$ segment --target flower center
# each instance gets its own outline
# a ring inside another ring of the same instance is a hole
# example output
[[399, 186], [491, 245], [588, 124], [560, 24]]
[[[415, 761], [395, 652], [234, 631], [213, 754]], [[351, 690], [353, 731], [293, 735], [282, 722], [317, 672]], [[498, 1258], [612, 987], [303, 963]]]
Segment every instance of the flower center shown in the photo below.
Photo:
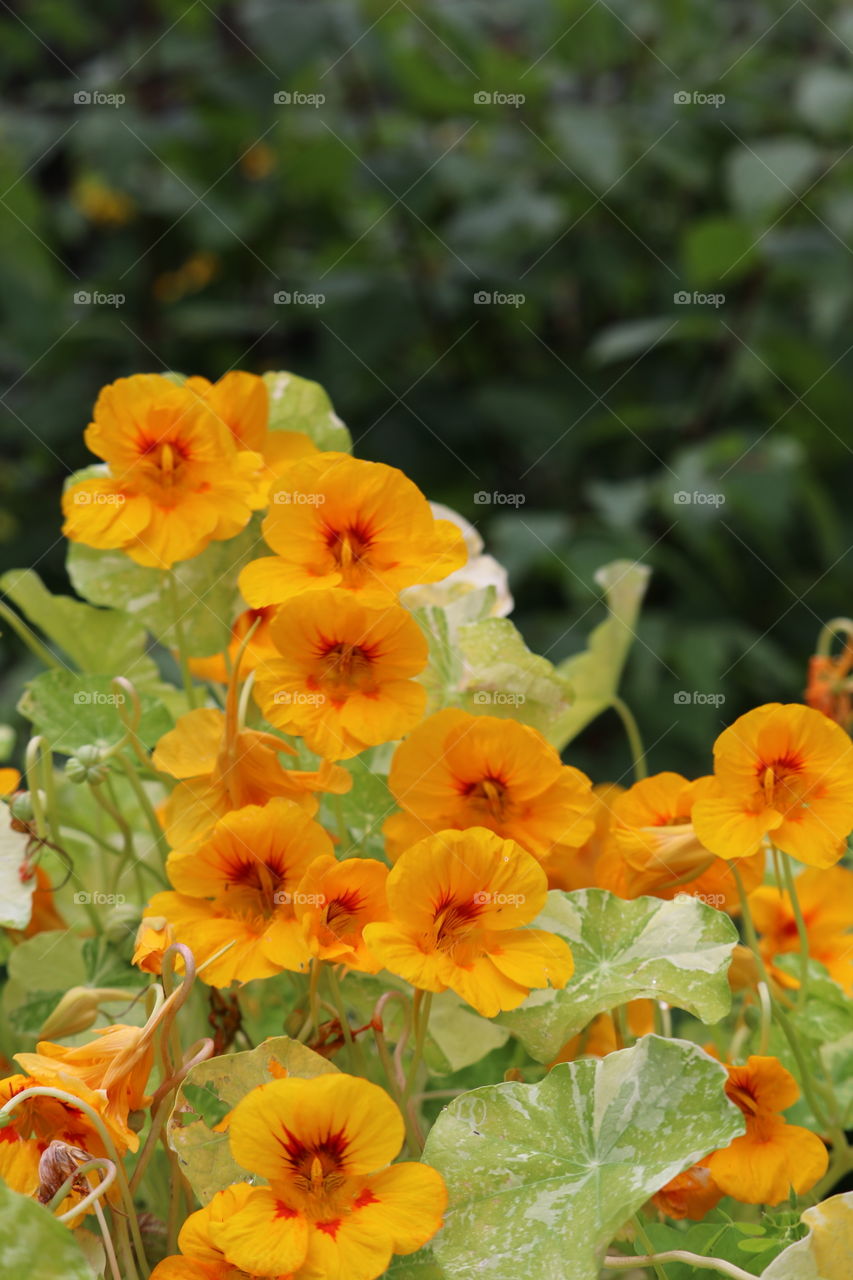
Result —
[[772, 808], [782, 813], [787, 814], [803, 806], [807, 800], [811, 787], [804, 774], [802, 760], [793, 754], [766, 762], [760, 762], [757, 769], [759, 794], [762, 807]]
[[444, 903], [439, 903], [435, 911], [432, 933], [430, 939], [431, 949], [444, 953], [452, 953], [472, 944], [473, 936], [476, 932], [477, 921], [483, 907], [473, 900], [467, 901], [450, 900]]
[[285, 868], [272, 866], [260, 860], [236, 863], [229, 871], [223, 895], [230, 912], [236, 912], [248, 918], [270, 919], [280, 907], [280, 887], [285, 881]]
[[325, 537], [336, 566], [341, 573], [344, 586], [354, 586], [360, 584], [370, 571], [367, 561], [372, 544], [372, 538], [366, 529], [356, 526], [349, 526], [343, 529], [329, 529]]
[[332, 698], [337, 695], [345, 697], [352, 692], [371, 692], [373, 687], [372, 668], [372, 659], [368, 651], [359, 646], [342, 642], [331, 645], [322, 656], [322, 680]]
[[331, 901], [325, 911], [324, 923], [329, 932], [336, 938], [341, 938], [355, 930], [357, 923], [357, 914], [362, 905], [361, 895], [357, 891], [352, 890]]
[[506, 818], [511, 805], [508, 789], [502, 780], [493, 776], [487, 776], [479, 781], [468, 785], [463, 792], [471, 807], [480, 813], [488, 816], [493, 820], [499, 822]]

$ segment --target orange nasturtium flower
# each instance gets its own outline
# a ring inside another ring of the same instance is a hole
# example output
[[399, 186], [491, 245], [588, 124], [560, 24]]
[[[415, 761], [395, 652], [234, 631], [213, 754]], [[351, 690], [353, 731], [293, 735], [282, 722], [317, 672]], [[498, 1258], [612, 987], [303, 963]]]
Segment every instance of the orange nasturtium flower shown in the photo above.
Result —
[[425, 668], [428, 657], [427, 641], [411, 614], [396, 604], [366, 603], [350, 592], [336, 589], [307, 593], [281, 606], [271, 626], [271, 635], [281, 655], [277, 661], [267, 662], [257, 676], [253, 692], [267, 720], [286, 732], [303, 737], [309, 749], [331, 760], [354, 756], [367, 747], [400, 738], [414, 727], [422, 715], [427, 698], [425, 688], [411, 679]]
[[414, 1252], [437, 1233], [448, 1198], [439, 1172], [422, 1163], [392, 1163], [403, 1145], [404, 1129], [398, 1109], [381, 1087], [360, 1078], [338, 1073], [309, 1078], [281, 1078], [250, 1091], [230, 1114], [229, 1137], [232, 1154], [240, 1165], [269, 1182], [240, 1193], [241, 1202], [221, 1208], [213, 1198], [208, 1229], [213, 1243], [231, 1264], [252, 1275], [285, 1276], [298, 1280], [335, 1276], [340, 1280], [373, 1280], [385, 1271], [393, 1255]]
[[[692, 782], [674, 772], [663, 772], [636, 783], [611, 801], [612, 819], [606, 846], [597, 866], [597, 885], [627, 899], [648, 895], [670, 900], [680, 894], [691, 894], [719, 909], [739, 910], [739, 895], [730, 864], [715, 856], [696, 836], [691, 820], [694, 805], [715, 786], [712, 778], [701, 778]], [[748, 890], [761, 883], [765, 857], [759, 852], [740, 861], [738, 868]]]
[[383, 828], [388, 856], [394, 859], [419, 840], [440, 830], [483, 827], [514, 841], [541, 862], [548, 873], [571, 861], [573, 855], [594, 832], [594, 802], [588, 777], [575, 768], [563, 764], [556, 750], [534, 729], [509, 719], [472, 715], [454, 708], [437, 712], [415, 728], [394, 754], [388, 784], [403, 811], [388, 818]]
[[199, 969], [210, 960], [199, 976], [213, 986], [227, 986], [235, 979], [241, 982], [273, 975], [284, 969], [298, 971], [305, 969], [311, 956], [294, 913], [294, 894], [313, 859], [333, 853], [328, 834], [293, 801], [277, 797], [263, 806], [246, 806], [223, 817], [204, 840], [170, 852], [165, 869], [175, 890], [155, 894], [146, 910], [146, 916], [166, 917], [172, 927], [175, 939], [191, 948]]
[[346, 770], [323, 761], [317, 771], [288, 770], [279, 762], [279, 754], [296, 755], [293, 747], [274, 735], [256, 730], [231, 728], [227, 714], [214, 708], [200, 708], [180, 716], [175, 727], [159, 739], [151, 760], [157, 769], [181, 780], [158, 812], [171, 846], [182, 846], [205, 835], [219, 818], [231, 811], [252, 804], [261, 804], [278, 795], [297, 802], [310, 816], [319, 808], [315, 792], [324, 791], [340, 794], [349, 790], [353, 780]]
[[519, 1006], [533, 988], [565, 986], [573, 971], [572, 953], [564, 940], [546, 931], [527, 927], [546, 904], [547, 878], [541, 865], [517, 844], [479, 826], [463, 831], [447, 830], [419, 841], [403, 854], [389, 874], [386, 887], [391, 923], [368, 924], [363, 932], [368, 947], [388, 969], [421, 990], [436, 992], [452, 989], [486, 1018]]
[[[39, 1187], [39, 1161], [42, 1153], [51, 1140], [59, 1140], [97, 1156], [105, 1153], [100, 1136], [88, 1117], [62, 1100], [47, 1096], [28, 1099], [15, 1108], [4, 1127], [0, 1128], [0, 1179], [21, 1194], [33, 1196]], [[0, 1106], [29, 1088], [43, 1083], [20, 1073], [0, 1080]], [[71, 1089], [66, 1083], [61, 1086], [93, 1107], [101, 1115], [104, 1109], [104, 1098], [75, 1080]]]
[[220, 422], [227, 427], [239, 448], [256, 452], [263, 456], [267, 482], [271, 483], [296, 458], [318, 454], [318, 450], [308, 435], [298, 431], [268, 431], [269, 413], [269, 396], [267, 387], [262, 377], [243, 371], [234, 370], [227, 373], [214, 384], [204, 377], [193, 376], [186, 379], [185, 385], [201, 397]]
[[107, 463], [107, 474], [75, 483], [63, 494], [64, 533], [69, 539], [102, 549], [120, 548], [139, 564], [163, 568], [198, 555], [211, 541], [231, 538], [247, 524], [252, 512], [263, 504], [262, 458], [256, 452], [239, 449], [228, 429], [195, 392], [162, 376], [146, 374], [120, 379], [101, 390], [85, 439], [89, 449]]
[[[795, 886], [808, 938], [809, 956], [826, 966], [832, 978], [849, 994], [853, 994], [853, 872], [840, 866], [823, 870], [809, 868], [796, 877]], [[773, 886], [761, 886], [752, 893], [749, 900], [754, 921], [761, 936], [760, 947], [766, 963], [771, 964], [777, 956], [800, 950], [799, 936], [791, 899], [787, 891]], [[798, 986], [798, 978], [775, 969], [773, 976], [785, 986]]]
[[[180, 1254], [167, 1257], [158, 1263], [149, 1280], [245, 1280], [252, 1280], [248, 1273], [232, 1265], [212, 1238], [221, 1224], [245, 1206], [254, 1189], [247, 1183], [236, 1183], [217, 1193], [208, 1204], [188, 1217], [181, 1228], [178, 1238]], [[292, 1273], [279, 1276], [273, 1280], [292, 1280]]]
[[449, 521], [435, 519], [428, 503], [416, 486], [400, 471], [387, 465], [355, 459], [344, 453], [327, 452], [293, 463], [271, 491], [269, 510], [263, 524], [263, 536], [276, 555], [255, 560], [243, 569], [238, 585], [247, 603], [256, 607], [281, 603], [305, 591], [334, 587], [375, 594], [387, 600], [409, 585], [438, 581], [464, 565], [467, 555], [461, 531]]
[[853, 637], [848, 635], [842, 650], [837, 655], [813, 655], [809, 662], [807, 687], [805, 693], [805, 699], [808, 705], [818, 710], [848, 731], [853, 723], [853, 675], [850, 670], [853, 665]]
[[688, 1219], [698, 1221], [704, 1218], [719, 1202], [724, 1195], [710, 1174], [707, 1157], [671, 1179], [651, 1200], [655, 1207], [668, 1217], [678, 1220]]
[[67, 1090], [91, 1102], [88, 1091], [101, 1095], [99, 1111], [120, 1145], [133, 1151], [137, 1151], [139, 1139], [128, 1123], [129, 1114], [144, 1108], [148, 1101], [145, 1090], [153, 1063], [154, 1048], [152, 1037], [144, 1028], [123, 1024], [116, 1024], [94, 1031], [95, 1039], [79, 1046], [69, 1047], [48, 1041], [39, 1041], [35, 1053], [15, 1054], [15, 1060], [35, 1083]]
[[376, 860], [353, 857], [340, 862], [332, 855], [325, 855], [314, 860], [307, 869], [293, 900], [295, 913], [313, 956], [363, 972], [376, 973], [382, 966], [366, 947], [363, 936], [364, 925], [388, 919], [385, 886], [388, 874], [388, 866]]
[[691, 820], [701, 842], [723, 859], [733, 860], [755, 855], [767, 835], [777, 847], [802, 862], [822, 869], [836, 864], [843, 851], [841, 843], [853, 827], [853, 789], [850, 784], [853, 767], [853, 744], [843, 729], [820, 712], [802, 705], [773, 703], [746, 713], [720, 735], [715, 744], [715, 786], [712, 794], [696, 802]]
[[726, 1148], [714, 1152], [704, 1159], [714, 1181], [723, 1193], [745, 1203], [775, 1205], [788, 1198], [791, 1190], [801, 1195], [811, 1189], [828, 1169], [828, 1152], [820, 1138], [809, 1130], [786, 1122], [781, 1113], [798, 1100], [799, 1089], [795, 1080], [775, 1057], [750, 1056], [744, 1065], [728, 1067], [727, 1097], [744, 1113], [747, 1133], [734, 1139]]
[[[227, 684], [241, 649], [243, 649], [241, 664], [241, 679], [266, 662], [279, 656], [270, 637], [270, 625], [277, 608], [273, 607], [246, 610], [240, 613], [232, 625], [227, 651], [230, 669], [222, 652], [208, 657], [189, 658], [190, 671], [199, 679]], [[243, 648], [244, 639], [254, 625], [254, 630]]]

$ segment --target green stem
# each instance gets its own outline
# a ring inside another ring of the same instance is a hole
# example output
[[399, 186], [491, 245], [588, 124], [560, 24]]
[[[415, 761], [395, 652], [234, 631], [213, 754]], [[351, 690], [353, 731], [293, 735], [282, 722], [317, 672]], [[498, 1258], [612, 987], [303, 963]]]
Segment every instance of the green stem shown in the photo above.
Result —
[[64, 670], [69, 670], [38, 638], [21, 617], [0, 600], [0, 618], [5, 619], [13, 630], [37, 659], [50, 668]]
[[643, 1246], [649, 1252], [649, 1264], [653, 1269], [658, 1280], [667, 1280], [667, 1276], [659, 1259], [653, 1258], [653, 1245], [646, 1232], [641, 1218], [639, 1214], [635, 1214], [633, 1219], [637, 1234]]
[[333, 1001], [347, 1046], [351, 1063], [356, 1073], [367, 1076], [367, 1063], [361, 1046], [353, 1036], [347, 1015], [345, 1003], [338, 978], [331, 965], [326, 965], [327, 979]]
[[125, 754], [120, 754], [117, 759], [129, 781], [139, 803], [159, 852], [164, 860], [168, 854], [169, 847], [165, 832], [158, 822], [155, 811], [135, 768], [129, 758]]
[[402, 1095], [402, 1104], [406, 1105], [413, 1090], [417, 1074], [421, 1064], [432, 1001], [432, 993], [416, 989], [413, 1005], [413, 1021], [415, 1033], [415, 1038], [412, 1058]]
[[789, 896], [797, 928], [800, 950], [800, 988], [797, 995], [797, 1008], [802, 1009], [805, 1005], [807, 994], [809, 954], [809, 940], [808, 933], [797, 893], [790, 857], [783, 852], [781, 859], [785, 886]]
[[645, 752], [638, 724], [631, 710], [621, 697], [614, 694], [610, 704], [620, 717], [627, 737], [632, 759], [635, 781], [640, 781], [649, 776], [645, 761]]
[[184, 689], [190, 710], [196, 708], [195, 688], [190, 669], [184, 629], [178, 594], [177, 581], [174, 569], [170, 569], [167, 573], [168, 592], [173, 618], [174, 634]]
[[697, 1269], [713, 1270], [734, 1280], [755, 1280], [755, 1276], [734, 1264], [722, 1259], [705, 1257], [683, 1250], [671, 1250], [662, 1253], [645, 1256], [606, 1256], [603, 1264], [606, 1269], [619, 1269], [654, 1268], [658, 1276], [666, 1275], [659, 1270], [659, 1265], [668, 1262], [682, 1262], [690, 1265]]
[[838, 617], [826, 623], [819, 634], [816, 649], [816, 654], [823, 657], [828, 657], [831, 653], [833, 640], [837, 636], [842, 636], [846, 642], [853, 640], [853, 620], [843, 617]]

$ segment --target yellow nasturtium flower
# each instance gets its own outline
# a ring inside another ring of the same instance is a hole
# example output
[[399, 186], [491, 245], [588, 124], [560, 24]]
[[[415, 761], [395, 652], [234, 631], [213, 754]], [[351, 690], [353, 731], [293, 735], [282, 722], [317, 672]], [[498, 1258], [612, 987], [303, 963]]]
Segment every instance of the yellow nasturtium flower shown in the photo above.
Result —
[[777, 847], [802, 862], [822, 869], [836, 864], [843, 851], [842, 842], [853, 828], [853, 744], [843, 729], [820, 712], [800, 704], [765, 704], [743, 715], [717, 738], [714, 749], [714, 787], [712, 793], [696, 802], [692, 815], [693, 827], [701, 843], [727, 861], [755, 855], [767, 835]]
[[242, 530], [264, 499], [261, 454], [239, 448], [229, 430], [196, 392], [159, 375], [142, 374], [120, 379], [102, 389], [95, 406], [94, 419], [84, 434], [89, 449], [107, 464], [108, 475], [81, 481], [68, 488], [63, 496], [64, 534], [71, 540], [102, 549], [122, 549], [139, 564], [165, 569], [199, 554], [211, 541], [229, 539]]
[[[853, 991], [853, 872], [842, 867], [823, 869], [808, 868], [796, 877], [795, 887], [807, 934], [809, 955], [826, 966], [831, 976], [850, 996]], [[792, 902], [787, 891], [774, 886], [761, 886], [750, 895], [749, 902], [755, 924], [761, 936], [760, 947], [766, 963], [771, 964], [779, 955], [800, 951], [800, 940]], [[782, 985], [798, 987], [798, 978], [774, 968], [774, 976]]]
[[533, 988], [565, 986], [573, 971], [572, 953], [564, 940], [546, 931], [527, 927], [546, 904], [548, 880], [540, 864], [517, 844], [479, 826], [463, 831], [447, 830], [419, 841], [403, 854], [389, 874], [386, 887], [391, 922], [367, 925], [363, 933], [368, 947], [388, 969], [421, 990], [436, 992], [452, 989], [486, 1018], [519, 1006]]
[[386, 465], [355, 459], [344, 453], [326, 452], [294, 462], [273, 488], [262, 534], [275, 555], [251, 562], [240, 575], [239, 588], [250, 606], [257, 607], [284, 602], [303, 592], [335, 587], [388, 599], [410, 584], [436, 582], [463, 565], [468, 557], [461, 531], [449, 521], [435, 519], [425, 497], [402, 472]]

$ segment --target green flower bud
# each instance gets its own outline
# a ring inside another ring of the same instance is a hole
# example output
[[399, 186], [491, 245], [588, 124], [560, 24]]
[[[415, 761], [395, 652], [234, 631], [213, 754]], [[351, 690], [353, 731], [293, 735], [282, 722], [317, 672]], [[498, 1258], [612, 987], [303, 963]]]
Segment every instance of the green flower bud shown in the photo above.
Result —
[[73, 783], [82, 784], [87, 782], [96, 785], [104, 781], [109, 771], [108, 764], [103, 760], [101, 749], [93, 744], [86, 744], [78, 749], [76, 753], [67, 760], [65, 768], [66, 777]]

